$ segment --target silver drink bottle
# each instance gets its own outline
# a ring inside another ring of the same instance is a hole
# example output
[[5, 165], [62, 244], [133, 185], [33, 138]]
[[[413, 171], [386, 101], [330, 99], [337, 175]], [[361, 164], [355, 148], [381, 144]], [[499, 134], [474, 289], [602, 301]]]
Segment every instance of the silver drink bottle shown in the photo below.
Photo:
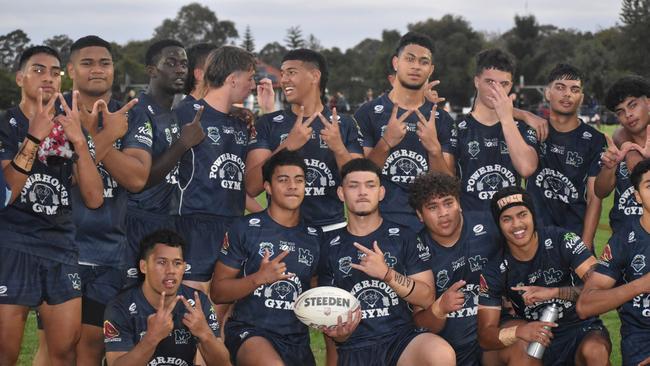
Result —
[[[558, 319], [559, 313], [559, 308], [557, 304], [553, 303], [545, 308], [539, 321], [550, 322], [554, 322]], [[543, 355], [545, 351], [545, 347], [541, 344], [537, 342], [531, 342], [528, 347], [527, 350], [528, 355], [534, 358], [538, 359], [542, 359]], [[547, 326], [546, 329], [550, 329]]]

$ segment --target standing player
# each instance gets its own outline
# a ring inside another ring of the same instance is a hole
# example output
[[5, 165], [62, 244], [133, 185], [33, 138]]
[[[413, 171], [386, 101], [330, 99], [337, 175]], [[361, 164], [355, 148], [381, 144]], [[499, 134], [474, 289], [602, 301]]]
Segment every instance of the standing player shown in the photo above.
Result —
[[323, 256], [324, 265], [319, 274], [319, 284], [336, 286], [350, 292], [358, 299], [361, 306], [361, 320], [350, 316], [345, 324], [323, 332], [337, 343], [338, 365], [455, 365], [454, 350], [439, 336], [415, 328], [409, 304], [422, 308], [428, 308], [433, 301], [433, 279], [428, 263], [422, 260], [429, 253], [424, 246], [419, 246], [415, 234], [407, 228], [383, 219], [379, 210], [379, 201], [384, 198], [385, 191], [380, 181], [381, 171], [370, 159], [353, 159], [341, 169], [342, 183], [337, 192], [340, 199], [346, 205], [349, 221], [347, 226], [328, 234], [329, 245]]
[[473, 111], [467, 115], [457, 124], [458, 144], [454, 154], [457, 167], [456, 172], [461, 181], [461, 203], [464, 210], [484, 211], [489, 208], [491, 197], [502, 188], [518, 185], [522, 176], [526, 178], [534, 173], [538, 166], [537, 147], [537, 138], [534, 130], [513, 119], [513, 104], [508, 95], [512, 87], [512, 78], [514, 71], [514, 64], [509, 55], [498, 49], [489, 49], [478, 54], [474, 84], [477, 93]]
[[601, 200], [594, 194], [594, 182], [600, 170], [600, 155], [606, 148], [606, 141], [604, 135], [592, 127], [578, 119], [578, 111], [584, 97], [582, 73], [573, 66], [566, 64], [558, 64], [550, 72], [545, 90], [545, 97], [550, 103], [549, 137], [542, 143], [538, 170], [527, 181], [527, 189], [534, 201], [540, 218], [544, 224], [562, 227], [574, 233], [582, 233], [581, 237], [591, 250], [601, 211]]
[[[241, 102], [249, 95], [255, 84], [253, 79], [255, 60], [252, 54], [238, 47], [224, 46], [214, 51], [209, 58], [204, 78], [208, 86], [208, 91], [204, 98], [193, 103], [185, 103], [175, 111], [182, 124], [195, 119], [206, 135], [202, 142], [194, 146], [182, 156], [179, 169], [179, 177], [176, 190], [180, 200], [178, 226], [181, 232], [187, 233], [188, 245], [186, 257], [187, 269], [184, 279], [188, 285], [208, 293], [210, 280], [224, 234], [234, 219], [244, 214], [246, 195], [243, 185], [246, 154], [249, 134], [246, 126], [239, 120], [229, 115], [232, 104]], [[202, 111], [202, 116], [195, 116]]]
[[603, 252], [596, 270], [587, 281], [577, 304], [578, 314], [583, 318], [600, 314], [618, 308], [621, 324], [621, 351], [624, 365], [648, 364], [650, 360], [650, 274], [650, 267], [646, 266], [646, 258], [650, 258], [650, 184], [650, 160], [644, 160], [636, 165], [630, 178], [633, 184], [635, 197], [643, 208], [643, 215], [638, 219], [630, 222], [626, 227], [614, 232]]
[[[515, 186], [500, 190], [492, 199], [492, 216], [497, 223], [504, 240], [504, 253], [502, 259], [489, 261], [480, 277], [480, 289], [478, 317], [478, 334], [480, 345], [485, 351], [499, 350], [488, 355], [497, 359], [496, 363], [506, 363], [512, 365], [537, 364], [536, 360], [527, 355], [526, 348], [529, 342], [538, 342], [546, 347], [543, 360], [544, 365], [576, 364], [581, 365], [608, 365], [611, 346], [607, 330], [598, 318], [579, 319], [574, 308], [581, 289], [573, 284], [579, 279], [586, 280], [597, 261], [579, 236], [562, 228], [550, 226], [537, 228], [535, 224], [536, 213], [531, 197], [521, 187]], [[544, 309], [551, 304], [559, 306], [559, 317], [555, 323], [538, 321]], [[501, 318], [501, 306], [503, 297], [510, 301], [516, 314], [515, 318]]]
[[276, 154], [264, 164], [263, 171], [265, 192], [270, 196], [268, 209], [239, 219], [233, 224], [224, 238], [220, 256], [214, 270], [211, 294], [214, 303], [229, 303], [235, 301], [232, 314], [225, 326], [225, 338], [233, 363], [240, 365], [315, 365], [314, 359], [309, 346], [309, 333], [306, 326], [298, 320], [292, 310], [294, 302], [299, 295], [310, 288], [310, 282], [318, 266], [322, 236], [319, 230], [304, 223], [300, 216], [300, 207], [304, 197], [307, 167], [299, 154], [285, 150]]
[[299, 49], [288, 52], [283, 59], [281, 84], [286, 98], [292, 109], [265, 114], [256, 123], [256, 134], [251, 137], [246, 165], [246, 192], [254, 198], [263, 191], [263, 182], [261, 170], [262, 164], [275, 153], [285, 148], [291, 151], [299, 151], [304, 158], [308, 168], [306, 175], [306, 196], [302, 209], [302, 214], [309, 223], [322, 227], [325, 232], [345, 225], [343, 206], [336, 196], [336, 188], [340, 182], [339, 168], [353, 157], [362, 157], [362, 150], [358, 140], [358, 133], [355, 122], [351, 118], [337, 114], [335, 109], [331, 111], [323, 105], [322, 100], [328, 78], [328, 71], [325, 59], [320, 53], [305, 49]]
[[152, 233], [142, 240], [139, 267], [144, 276], [142, 285], [128, 290], [112, 301], [107, 306], [104, 324], [104, 339], [107, 351], [106, 356], [108, 366], [155, 365], [193, 365], [198, 350], [209, 365], [228, 365], [228, 352], [219, 337], [219, 325], [214, 311], [206, 295], [181, 284], [185, 263], [183, 259], [185, 244], [182, 238], [172, 231], [160, 230]]
[[383, 217], [409, 227], [417, 232], [423, 227], [408, 204], [408, 187], [415, 177], [430, 171], [437, 171], [454, 175], [454, 168], [452, 151], [456, 146], [456, 137], [453, 128], [453, 120], [445, 110], [437, 110], [435, 104], [425, 99], [425, 85], [434, 71], [433, 56], [433, 42], [425, 35], [413, 32], [409, 32], [402, 37], [392, 58], [392, 69], [396, 72], [391, 91], [364, 105], [354, 114], [362, 133], [365, 156], [382, 168], [382, 184], [388, 193], [380, 204]]
[[18, 199], [0, 213], [0, 247], [2, 251], [0, 258], [0, 284], [2, 289], [0, 299], [0, 365], [13, 365], [17, 361], [27, 313], [30, 307], [37, 307], [46, 330], [45, 339], [49, 347], [49, 360], [52, 365], [69, 365], [75, 361], [75, 348], [81, 332], [81, 284], [78, 265], [79, 253], [75, 243], [70, 194], [73, 182], [78, 185], [81, 194], [79, 203], [95, 209], [102, 205], [102, 181], [90, 153], [77, 110], [78, 92], [72, 95], [72, 105], [62, 104], [65, 113], [54, 118], [56, 101], [64, 101], [60, 95], [61, 67], [58, 52], [48, 47], [36, 46], [27, 49], [21, 54], [15, 79], [21, 90], [20, 105], [9, 109], [0, 123], [0, 156], [5, 179], [12, 188], [12, 199]]
[[[637, 151], [629, 152], [634, 143], [643, 151], [650, 147], [647, 142], [647, 127], [650, 121], [650, 83], [644, 78], [637, 76], [629, 76], [620, 79], [609, 89], [606, 98], [606, 105], [608, 109], [615, 113], [621, 125], [615, 132], [613, 136], [613, 141], [609, 141], [609, 148], [603, 157], [603, 167], [596, 180], [595, 187], [595, 192], [601, 199], [607, 197], [615, 188], [614, 203], [609, 215], [611, 229], [615, 232], [638, 219], [643, 214], [643, 209], [634, 197], [634, 190], [629, 178], [630, 173], [639, 156]], [[629, 165], [626, 158], [629, 154], [630, 158]]]
[[182, 101], [187, 102], [193, 102], [202, 98], [208, 90], [204, 81], [205, 68], [208, 55], [218, 47], [210, 43], [198, 43], [187, 49], [188, 67], [188, 71], [184, 89], [185, 97]]
[[478, 296], [480, 283], [479, 276], [485, 264], [501, 253], [498, 243], [498, 233], [492, 221], [477, 213], [469, 212], [463, 213], [460, 207], [460, 184], [456, 178], [443, 173], [431, 172], [415, 179], [410, 189], [409, 202], [426, 227], [418, 235], [418, 245], [422, 245], [425, 249], [422, 259], [428, 261], [434, 276], [436, 302], [428, 309], [417, 313], [416, 318], [418, 325], [427, 327], [441, 336], [451, 344], [455, 351], [458, 365], [479, 365], [481, 361], [481, 352], [477, 337], [477, 322]]
[[77, 363], [87, 365], [101, 365], [104, 348], [102, 330], [103, 315], [107, 302], [117, 295], [123, 284], [123, 270], [127, 248], [126, 224], [127, 190], [140, 190], [144, 184], [143, 178], [148, 172], [150, 164], [151, 133], [149, 122], [142, 113], [130, 109], [138, 100], [133, 100], [125, 106], [111, 98], [114, 70], [110, 43], [96, 36], [85, 36], [72, 43], [68, 71], [73, 83], [73, 90], [78, 90], [83, 127], [89, 134], [96, 151], [95, 161], [102, 177], [104, 204], [98, 209], [87, 209], [78, 198], [84, 193], [79, 189], [73, 189], [71, 198], [76, 234], [75, 240], [79, 250], [80, 275], [82, 286], [82, 333], [77, 349]]

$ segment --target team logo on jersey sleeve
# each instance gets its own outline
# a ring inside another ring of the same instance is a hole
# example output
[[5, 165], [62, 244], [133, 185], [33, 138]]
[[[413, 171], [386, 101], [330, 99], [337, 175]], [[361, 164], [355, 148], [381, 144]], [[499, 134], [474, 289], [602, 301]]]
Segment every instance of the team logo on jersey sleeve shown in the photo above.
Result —
[[472, 174], [471, 174], [467, 180], [465, 191], [469, 193], [476, 192], [478, 193], [478, 198], [482, 200], [489, 200], [499, 190], [516, 184], [516, 175], [506, 167], [499, 164], [482, 166]]
[[419, 175], [423, 174], [429, 170], [428, 162], [426, 158], [417, 152], [405, 149], [397, 149], [390, 154], [387, 159], [382, 170], [382, 174], [387, 175], [392, 182], [399, 183], [410, 183]]
[[335, 187], [336, 183], [332, 172], [325, 162], [315, 159], [304, 159], [307, 166], [305, 194], [307, 196], [326, 196], [326, 188]]
[[380, 104], [381, 105], [375, 105], [373, 109], [375, 114], [381, 114], [384, 110], [384, 106]]
[[417, 239], [417, 243], [418, 257], [423, 261], [427, 261], [431, 258], [430, 249], [427, 245], [423, 243], [419, 237]]
[[103, 324], [103, 330], [104, 338], [106, 343], [111, 342], [119, 342], [121, 341], [120, 334], [116, 327], [108, 320], [105, 320]]
[[243, 173], [245, 170], [245, 164], [239, 156], [231, 153], [224, 153], [215, 160], [210, 169], [209, 178], [212, 179], [216, 179], [220, 180], [220, 186], [225, 189], [241, 191], [241, 187], [243, 179]]
[[483, 275], [484, 274], [480, 274], [479, 277], [479, 289], [480, 293], [488, 294], [489, 290], [488, 284]]
[[69, 206], [69, 195], [67, 189], [58, 179], [43, 173], [36, 173], [29, 176], [21, 192], [21, 202], [30, 205], [33, 212], [48, 215], [56, 215], [60, 206]]
[[138, 142], [148, 147], [152, 147], [153, 134], [153, 130], [152, 126], [151, 121], [147, 120], [142, 126], [138, 127], [137, 132], [134, 137]]

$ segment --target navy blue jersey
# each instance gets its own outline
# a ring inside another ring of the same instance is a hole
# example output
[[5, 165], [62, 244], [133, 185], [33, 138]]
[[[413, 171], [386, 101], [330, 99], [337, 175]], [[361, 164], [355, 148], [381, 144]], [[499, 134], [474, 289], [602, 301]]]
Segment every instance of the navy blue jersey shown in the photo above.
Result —
[[[103, 329], [106, 352], [127, 352], [133, 349], [147, 331], [147, 318], [158, 311], [147, 301], [140, 286], [125, 291], [116, 298], [110, 301], [106, 308], [105, 312]], [[183, 316], [188, 312], [183, 302], [179, 300], [172, 313], [174, 326], [168, 337], [162, 340], [158, 345], [147, 365], [151, 366], [174, 365], [194, 365], [194, 358], [197, 352], [198, 340], [182, 322]], [[216, 315], [210, 301], [206, 295], [199, 291], [202, 309], [209, 326], [216, 337], [220, 337], [220, 330]], [[181, 285], [177, 294], [184, 296], [191, 305], [195, 307], [194, 294], [194, 289]]]
[[577, 128], [568, 132], [558, 132], [549, 123], [549, 135], [546, 141], [540, 144], [540, 155], [538, 168], [534, 175], [528, 178], [526, 186], [534, 201], [537, 213], [542, 221], [548, 225], [560, 226], [576, 233], [582, 233], [586, 207], [587, 181], [589, 177], [596, 177], [600, 171], [600, 155], [607, 146], [605, 138], [603, 134], [587, 124], [581, 122]]
[[[520, 184], [521, 179], [513, 165], [509, 154], [509, 150], [505, 140], [500, 122], [492, 126], [486, 126], [475, 119], [471, 114], [466, 114], [457, 125], [458, 142], [454, 154], [457, 166], [456, 170], [461, 182], [461, 202], [463, 209], [473, 211], [489, 211], [491, 198], [498, 191], [503, 188]], [[524, 141], [538, 152], [538, 142], [535, 131], [520, 122], [516, 122]]]
[[[311, 123], [313, 130], [310, 140], [298, 151], [304, 159], [307, 166], [306, 179], [305, 198], [301, 207], [301, 213], [306, 221], [314, 225], [323, 226], [338, 223], [345, 221], [342, 202], [338, 198], [336, 192], [341, 180], [334, 154], [320, 136], [320, 132], [323, 128], [322, 121], [318, 118]], [[248, 150], [263, 149], [274, 151], [287, 137], [294, 125], [297, 116], [289, 109], [266, 114], [257, 121], [255, 129], [256, 133], [251, 139]], [[358, 136], [358, 129], [354, 120], [344, 115], [339, 115], [341, 136], [344, 144], [350, 153], [363, 153]], [[331, 111], [325, 107], [321, 113], [327, 118], [331, 120]]]
[[[0, 248], [10, 248], [25, 253], [67, 264], [78, 264], [78, 249], [74, 242], [74, 227], [71, 210], [70, 197], [73, 162], [68, 159], [56, 162], [50, 162], [47, 166], [36, 157], [31, 171], [20, 194], [12, 204], [0, 212]], [[0, 121], [0, 142], [0, 160], [13, 160], [25, 138], [29, 125], [28, 119], [17, 106], [6, 111], [4, 119]]]
[[501, 246], [499, 239], [499, 233], [492, 219], [478, 213], [463, 213], [463, 226], [460, 238], [452, 247], [445, 247], [434, 241], [426, 228], [419, 233], [419, 239], [430, 251], [430, 258], [429, 263], [434, 275], [436, 296], [438, 298], [457, 281], [464, 280], [467, 284], [462, 288], [465, 295], [465, 302], [462, 309], [448, 314], [445, 327], [439, 334], [455, 347], [477, 342], [477, 321], [476, 317], [478, 309], [479, 277], [484, 265], [490, 260], [500, 260]]
[[[180, 124], [175, 113], [160, 107], [147, 93], [141, 93], [138, 97], [138, 103], [131, 109], [144, 114], [151, 123], [152, 131], [152, 161], [156, 161], [159, 157], [169, 149], [173, 143], [177, 141], [180, 136]], [[178, 196], [174, 194], [178, 180], [178, 163], [166, 176], [163, 181], [138, 193], [130, 193], [128, 203], [129, 209], [141, 210], [147, 212], [165, 215], [170, 214], [176, 214], [178, 211]]]
[[[7, 206], [12, 194], [12, 193], [10, 189], [5, 181], [2, 168], [1, 170], [0, 168], [0, 209], [1, 209]], [[0, 140], [0, 151], [2, 148], [2, 143]]]
[[[405, 121], [408, 130], [402, 141], [391, 149], [382, 170], [382, 184], [386, 190], [385, 198], [380, 202], [380, 209], [382, 213], [399, 213], [416, 215], [408, 203], [408, 190], [411, 182], [419, 175], [429, 171], [429, 155], [417, 135], [417, 124], [419, 120], [416, 114], [412, 113]], [[394, 106], [388, 95], [383, 95], [362, 105], [355, 114], [362, 135], [363, 147], [373, 148], [380, 142], [390, 118]], [[441, 109], [436, 111], [436, 125], [438, 137], [443, 152], [451, 153], [456, 147], [456, 133], [453, 120], [447, 112]], [[428, 121], [433, 107], [432, 102], [427, 101], [418, 109]], [[398, 111], [398, 116], [407, 111]]]
[[[120, 186], [100, 162], [97, 166], [103, 182], [103, 205], [96, 209], [90, 209], [85, 206], [81, 192], [78, 186], [73, 187], [72, 194], [73, 219], [76, 227], [75, 240], [79, 249], [79, 262], [84, 263], [106, 266], [118, 267], [122, 265], [126, 248], [126, 234], [125, 221], [127, 206], [127, 192], [125, 188]], [[149, 122], [145, 115], [137, 111], [130, 111], [128, 118], [128, 129], [125, 135], [113, 143], [114, 148], [121, 150], [128, 148], [135, 148], [150, 152], [151, 146], [151, 131]], [[121, 102], [111, 99], [107, 105], [110, 112], [115, 112], [122, 107]], [[67, 103], [71, 106], [71, 95], [67, 93], [66, 98]], [[100, 130], [103, 125], [101, 115], [98, 124]], [[89, 136], [89, 145], [94, 146], [91, 138]]]
[[[614, 233], [610, 239], [601, 256], [596, 271], [617, 281], [617, 284], [627, 283], [635, 280], [650, 272], [650, 268], [646, 264], [646, 258], [650, 259], [650, 234], [642, 227], [637, 219], [624, 229]], [[637, 296], [625, 303], [618, 309], [621, 321], [621, 335], [625, 335], [637, 331], [648, 332], [650, 328], [650, 294], [646, 293]]]
[[284, 251], [291, 252], [283, 260], [287, 267], [287, 271], [297, 275], [289, 279], [277, 281], [271, 284], [260, 286], [252, 293], [235, 303], [231, 319], [252, 325], [285, 336], [308, 339], [308, 328], [298, 320], [293, 311], [294, 302], [300, 294], [309, 289], [311, 278], [315, 275], [319, 262], [321, 244], [323, 240], [322, 233], [319, 229], [301, 223], [294, 227], [285, 227], [275, 222], [266, 211], [239, 218], [234, 222], [225, 236], [220, 255], [219, 261], [230, 267], [240, 270], [243, 276], [257, 272], [266, 251], [270, 252], [271, 260]]
[[372, 250], [375, 240], [383, 253], [387, 264], [397, 272], [409, 276], [429, 270], [429, 265], [424, 259], [430, 252], [422, 245], [418, 246], [416, 234], [407, 228], [385, 220], [375, 232], [363, 237], [354, 236], [344, 228], [328, 232], [327, 239], [329, 243], [323, 253], [323, 262], [319, 274], [319, 284], [338, 287], [350, 292], [358, 299], [361, 306], [362, 319], [354, 333], [341, 346], [347, 348], [363, 347], [374, 343], [405, 328], [414, 328], [411, 309], [406, 301], [402, 299], [385, 282], [373, 278], [358, 270], [352, 269], [351, 263], [359, 264], [362, 254], [352, 243], [358, 243]]
[[615, 173], [616, 181], [613, 204], [609, 214], [611, 231], [615, 233], [619, 230], [623, 229], [630, 224], [637, 221], [643, 213], [643, 208], [636, 200], [634, 193], [634, 188], [630, 180], [630, 172], [625, 161], [621, 161], [618, 166]]
[[184, 154], [180, 162], [177, 192], [180, 196], [180, 204], [178, 215], [200, 214], [215, 215], [231, 217], [244, 215], [245, 205], [245, 192], [243, 184], [247, 146], [249, 135], [246, 125], [237, 119], [213, 108], [202, 99], [193, 103], [185, 103], [175, 111], [182, 125], [191, 123], [199, 107], [204, 106], [201, 123], [206, 135], [205, 139]]
[[515, 291], [510, 288], [517, 286], [563, 287], [574, 286], [582, 282], [573, 271], [589, 258], [592, 254], [578, 235], [559, 227], [547, 226], [537, 230], [538, 236], [538, 248], [534, 258], [526, 262], [515, 259], [506, 249], [502, 260], [490, 261], [481, 275], [479, 303], [485, 306], [501, 306], [502, 296], [510, 299], [517, 315], [530, 321], [539, 320], [544, 308], [550, 303], [556, 303], [560, 308], [559, 317], [556, 322], [559, 326], [574, 324], [581, 321], [575, 312], [575, 303], [569, 300], [557, 299], [552, 299], [529, 306], [525, 305], [520, 291]]

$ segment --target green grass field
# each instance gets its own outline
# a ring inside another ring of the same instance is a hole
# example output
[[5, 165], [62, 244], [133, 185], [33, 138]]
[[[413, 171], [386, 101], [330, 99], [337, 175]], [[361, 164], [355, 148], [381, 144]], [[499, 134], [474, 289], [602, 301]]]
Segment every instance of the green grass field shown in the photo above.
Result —
[[[18, 365], [24, 366], [31, 365], [35, 353], [37, 348], [36, 321], [33, 313], [30, 313], [27, 323], [23, 340], [21, 352]], [[613, 347], [611, 358], [612, 365], [621, 365], [620, 344], [620, 324], [618, 314], [614, 311], [605, 314], [601, 317], [608, 328], [610, 333]], [[608, 216], [613, 200], [613, 195], [610, 195], [603, 203], [603, 207], [595, 242], [596, 252], [599, 256], [611, 233], [608, 222]], [[312, 348], [318, 365], [324, 365], [325, 352], [323, 339], [321, 333], [313, 330], [311, 334]], [[615, 126], [611, 126], [603, 125], [601, 129], [604, 133], [611, 134]]]

